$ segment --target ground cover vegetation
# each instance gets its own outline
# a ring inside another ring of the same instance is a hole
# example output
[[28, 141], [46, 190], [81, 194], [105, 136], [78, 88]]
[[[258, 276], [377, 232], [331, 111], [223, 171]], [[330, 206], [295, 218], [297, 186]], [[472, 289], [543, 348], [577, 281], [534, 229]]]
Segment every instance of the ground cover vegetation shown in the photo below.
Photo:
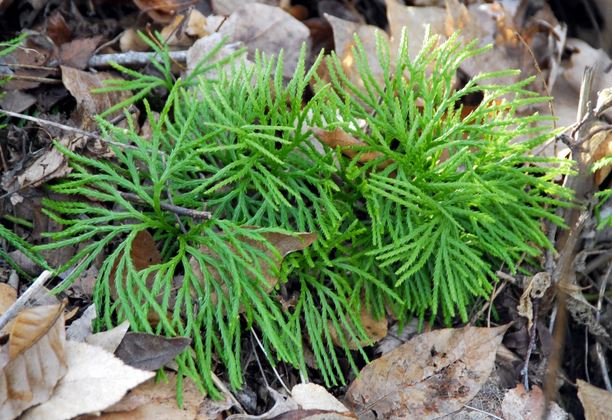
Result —
[[[571, 202], [572, 193], [554, 181], [571, 169], [567, 161], [530, 155], [530, 151], [556, 135], [549, 117], [519, 114], [519, 108], [549, 100], [528, 90], [530, 80], [507, 82], [514, 71], [482, 74], [459, 86], [457, 78], [458, 65], [483, 51], [455, 36], [444, 42], [428, 36], [418, 57], [409, 59], [406, 35], [395, 52], [379, 38], [376, 61], [384, 76], [378, 79], [357, 37], [353, 52], [358, 78], [350, 77], [338, 56], [321, 56], [307, 68], [304, 52], [291, 79], [283, 79], [283, 58], [260, 55], [247, 64], [239, 53], [217, 60], [218, 45], [189, 76], [175, 81], [171, 71], [172, 61], [166, 50], [149, 41], [158, 54], [153, 62], [160, 76], [144, 75], [116, 65], [128, 80], [106, 86], [110, 90], [130, 90], [136, 94], [107, 113], [135, 104], [145, 111], [151, 134], [144, 137], [126, 110], [127, 129], [99, 119], [100, 129], [115, 157], [104, 161], [54, 145], [70, 158], [73, 173], [47, 187], [65, 198], [45, 201], [46, 213], [66, 228], [47, 234], [49, 242], [33, 249], [3, 229], [0, 234], [38, 259], [40, 251], [82, 244], [78, 252], [56, 272], [67, 274], [55, 291], [62, 291], [102, 256], [94, 297], [99, 315], [97, 329], [109, 328], [127, 319], [133, 330], [192, 339], [192, 347], [177, 358], [180, 373], [193, 379], [204, 390], [218, 396], [212, 374], [217, 363], [223, 365], [233, 388], [242, 386], [241, 347], [245, 333], [257, 333], [271, 363], [286, 362], [306, 377], [316, 367], [327, 386], [345, 383], [345, 360], [357, 371], [356, 358], [365, 357], [370, 337], [362, 322], [364, 310], [376, 319], [390, 315], [404, 323], [411, 319], [467, 322], [474, 301], [489, 296], [501, 265], [512, 271], [536, 266], [543, 250], [553, 247], [542, 230], [542, 221], [563, 225], [555, 210]], [[142, 234], [151, 235], [159, 251], [159, 259], [142, 268], [132, 258]], [[154, 113], [148, 101], [159, 86], [170, 91], [162, 107]], [[352, 138], [354, 144], [332, 147], [325, 139], [331, 132]], [[302, 241], [302, 246], [284, 250], [282, 238]], [[464, 99], [479, 96], [479, 104], [467, 110]], [[316, 70], [326, 67], [330, 80], [322, 79]], [[307, 348], [315, 360], [307, 360]]]

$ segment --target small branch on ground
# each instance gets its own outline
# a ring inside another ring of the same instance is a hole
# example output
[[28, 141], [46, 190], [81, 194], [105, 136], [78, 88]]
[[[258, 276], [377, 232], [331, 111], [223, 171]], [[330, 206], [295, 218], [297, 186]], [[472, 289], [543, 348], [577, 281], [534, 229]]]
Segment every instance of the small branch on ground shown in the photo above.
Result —
[[32, 296], [36, 294], [53, 275], [51, 271], [45, 269], [38, 277], [18, 299], [11, 305], [7, 311], [0, 316], [0, 330], [6, 326], [10, 320], [16, 316], [25, 306]]
[[[167, 203], [160, 202], [160, 207], [165, 210], [169, 211], [178, 215], [190, 217], [194, 219], [204, 220], [208, 220], [212, 219], [212, 213], [205, 211], [201, 211], [182, 207]], [[137, 195], [132, 193], [120, 192], [121, 196], [128, 201], [139, 204], [144, 204], [144, 200], [143, 200]]]

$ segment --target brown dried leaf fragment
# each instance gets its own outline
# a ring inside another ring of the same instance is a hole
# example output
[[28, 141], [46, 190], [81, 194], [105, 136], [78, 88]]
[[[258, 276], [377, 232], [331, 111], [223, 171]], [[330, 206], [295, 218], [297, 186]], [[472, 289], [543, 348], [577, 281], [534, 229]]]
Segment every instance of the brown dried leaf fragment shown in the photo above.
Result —
[[595, 387], [584, 381], [577, 379], [578, 392], [578, 396], [584, 408], [586, 420], [602, 420], [610, 418], [610, 413], [612, 413], [612, 393]]
[[490, 374], [494, 364], [496, 351], [509, 325], [495, 328], [480, 328], [468, 326], [461, 329], [443, 329], [420, 335], [369, 364], [361, 371], [360, 375], [351, 385], [346, 396], [346, 400], [355, 412], [366, 412], [374, 409], [380, 418], [409, 418], [432, 419], [451, 413], [460, 409], [476, 395]]
[[[279, 269], [284, 257], [292, 252], [303, 250], [312, 244], [319, 236], [315, 233], [307, 233], [287, 234], [272, 232], [265, 232], [260, 235], [276, 249], [281, 258], [276, 260], [276, 270], [272, 270], [265, 261], [260, 261], [260, 265], [263, 273], [268, 283], [266, 289], [269, 293], [276, 285], [278, 280], [274, 273]], [[265, 242], [250, 240], [252, 239], [244, 239], [244, 242], [265, 253], [269, 258], [277, 258]], [[192, 258], [190, 262], [196, 276], [200, 281], [204, 281], [204, 276], [200, 267], [196, 260]], [[217, 256], [216, 252], [205, 246], [201, 246], [199, 251], [212, 256]], [[216, 270], [209, 268], [212, 275], [217, 279], [221, 278]]]
[[30, 308], [21, 312], [14, 320], [7, 344], [0, 349], [0, 364], [2, 368], [0, 379], [0, 418], [14, 418], [20, 415], [24, 410], [48, 400], [54, 391], [56, 385], [66, 372], [67, 366], [64, 353], [65, 337], [63, 310], [63, 305], [50, 305]]

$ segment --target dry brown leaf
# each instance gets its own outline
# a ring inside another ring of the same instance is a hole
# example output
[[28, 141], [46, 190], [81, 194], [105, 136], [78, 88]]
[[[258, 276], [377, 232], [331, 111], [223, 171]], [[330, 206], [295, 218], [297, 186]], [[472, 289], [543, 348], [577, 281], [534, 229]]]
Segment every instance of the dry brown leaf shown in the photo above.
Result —
[[302, 43], [306, 44], [306, 56], [308, 56], [310, 45], [310, 32], [304, 24], [280, 8], [258, 3], [247, 4], [233, 12], [219, 30], [220, 35], [228, 36], [230, 42], [243, 42], [251, 56], [257, 50], [264, 53], [277, 55], [282, 48], [284, 52], [284, 61], [283, 74], [287, 77], [292, 76], [296, 68]]
[[15, 288], [5, 283], [0, 283], [0, 315], [2, 314], [15, 302], [17, 295]]
[[65, 375], [58, 383], [51, 398], [45, 402], [24, 413], [22, 420], [44, 419], [49, 420], [61, 420], [74, 417], [78, 415], [100, 411], [120, 401], [127, 391], [154, 376], [154, 372], [143, 371], [126, 365], [114, 356], [97, 347], [88, 344], [68, 341], [65, 347], [65, 358], [68, 369]]
[[307, 383], [305, 384], [299, 384], [294, 386], [291, 391], [291, 395], [294, 401], [299, 405], [301, 409], [308, 410], [312, 409], [325, 410], [343, 413], [350, 411], [323, 387], [313, 383]]
[[187, 16], [181, 15], [174, 17], [174, 19], [161, 30], [161, 36], [169, 47], [174, 48], [184, 48], [189, 47], [193, 44], [195, 40], [203, 37], [209, 35], [209, 33], [206, 29], [206, 17], [194, 8]]
[[[366, 143], [345, 132], [341, 129], [337, 128], [332, 131], [328, 131], [317, 128], [313, 128], [314, 135], [323, 143], [332, 148], [339, 148], [343, 154], [351, 158], [358, 156], [359, 162], [364, 163], [371, 161], [378, 158], [383, 155], [379, 152], [360, 152], [360, 149], [368, 145]], [[391, 159], [388, 159], [378, 165], [378, 169], [383, 169], [393, 162]]]
[[346, 396], [346, 401], [355, 412], [374, 410], [380, 418], [412, 418], [429, 419], [452, 413], [458, 410], [475, 396], [488, 377], [494, 365], [496, 351], [509, 325], [495, 328], [465, 327], [461, 329], [444, 329], [418, 335], [405, 344], [384, 355], [368, 365], [360, 372], [360, 376], [351, 384]]
[[121, 35], [119, 42], [119, 47], [122, 52], [134, 51], [138, 51], [142, 52], [147, 51], [151, 48], [144, 42], [135, 29], [131, 28], [127, 28]]
[[342, 413], [333, 411], [317, 409], [298, 409], [286, 412], [281, 415], [269, 419], [272, 420], [338, 420], [357, 419], [358, 417], [352, 413]]
[[139, 369], [155, 371], [161, 368], [186, 349], [192, 341], [187, 337], [166, 337], [145, 333], [130, 332], [126, 334], [115, 352], [116, 356], [128, 365]]
[[153, 378], [135, 388], [119, 402], [105, 410], [101, 416], [95, 416], [87, 417], [81, 420], [135, 420], [168, 419], [176, 420], [215, 419], [222, 412], [230, 409], [234, 405], [231, 400], [214, 401], [206, 398], [191, 379], [187, 377], [183, 379], [182, 392], [183, 404], [182, 409], [178, 407], [176, 399], [176, 374], [171, 372], [166, 374], [169, 380], [157, 382]]
[[36, 103], [37, 99], [32, 95], [25, 93], [20, 90], [9, 90], [11, 91], [3, 92], [3, 94], [0, 98], [0, 107], [5, 110], [20, 113]]
[[[94, 131], [98, 128], [98, 124], [94, 119], [95, 116], [105, 111], [111, 107], [129, 98], [132, 94], [127, 91], [119, 91], [104, 93], [93, 93], [92, 90], [104, 87], [103, 80], [116, 79], [112, 74], [104, 72], [94, 73], [85, 72], [71, 67], [61, 66], [63, 84], [77, 102], [76, 119], [80, 123], [80, 127], [86, 130]], [[114, 114], [108, 118], [121, 114], [121, 110]]]
[[[540, 387], [535, 384], [528, 393], [521, 383], [513, 389], [508, 390], [505, 395], [501, 405], [502, 414], [504, 419], [523, 420], [540, 419], [544, 417], [545, 397]], [[563, 411], [559, 405], [552, 401], [546, 420], [563, 420], [568, 418], [567, 413]]]
[[609, 419], [612, 412], [612, 393], [595, 387], [584, 381], [578, 379], [576, 383], [578, 388], [578, 396], [584, 408], [586, 420], [602, 420]]
[[550, 286], [551, 284], [551, 275], [547, 272], [541, 272], [536, 274], [528, 280], [528, 283], [519, 301], [517, 308], [518, 314], [523, 317], [527, 318], [528, 322], [528, 330], [531, 330], [533, 322], [533, 299], [541, 299]]
[[49, 15], [46, 22], [46, 31], [47, 35], [51, 38], [56, 45], [60, 46], [65, 43], [69, 42], [72, 36], [72, 31], [67, 24], [65, 19], [61, 12], [57, 9]]
[[278, 6], [282, 0], [211, 0], [213, 12], [219, 15], [224, 15], [228, 16], [237, 10], [243, 7], [247, 4], [257, 3], [261, 3], [266, 4], [272, 6]]
[[[152, 265], [161, 263], [161, 255], [151, 234], [146, 230], [142, 230], [137, 233], [132, 243], [130, 255], [135, 270], [140, 271]], [[115, 274], [118, 262], [122, 258], [123, 252], [116, 259], [111, 272], [110, 278], [113, 279], [110, 286], [112, 295], [115, 300], [118, 297], [116, 285], [117, 279]], [[152, 272], [151, 274], [147, 279], [147, 286], [151, 288], [154, 275]], [[125, 279], [121, 279], [122, 284], [125, 284]]]
[[65, 341], [64, 319], [62, 315], [63, 305], [51, 305], [26, 309], [15, 318], [7, 344], [1, 350], [0, 357], [2, 369], [2, 373], [0, 377], [0, 418], [15, 418], [25, 410], [45, 401], [49, 398], [58, 382], [67, 371], [64, 351]]
[[[596, 144], [594, 152], [593, 152], [591, 161], [594, 163], [604, 158], [612, 155], [612, 130], [596, 134], [592, 139], [591, 142]], [[612, 164], [598, 169], [595, 173], [595, 185], [600, 186], [612, 171]]]
[[[325, 17], [329, 22], [333, 31], [335, 53], [340, 60], [344, 71], [351, 82], [357, 86], [363, 87], [363, 82], [358, 72], [352, 50], [355, 44], [355, 33], [364, 47], [370, 70], [375, 79], [382, 83], [383, 77], [383, 72], [376, 54], [376, 38], [377, 32], [384, 40], [388, 40], [387, 34], [379, 28], [371, 25], [365, 25], [342, 19], [326, 14]], [[323, 74], [320, 75], [326, 80], [325, 67], [327, 66], [322, 66]]]
[[398, 50], [403, 28], [405, 27], [408, 37], [408, 54], [411, 59], [415, 58], [422, 47], [425, 34], [426, 25], [430, 25], [430, 30], [432, 34], [444, 35], [445, 28], [444, 26], [447, 15], [445, 9], [434, 7], [415, 7], [402, 5], [395, 0], [387, 0], [387, 16], [391, 37], [391, 51], [396, 51]]
[[[222, 41], [223, 37], [218, 33], [214, 33], [210, 35], [199, 39], [188, 49], [186, 62], [187, 66], [186, 74], [189, 75], [201, 61], [208, 54]], [[238, 48], [238, 44], [225, 44], [218, 50], [214, 56], [207, 58], [211, 61], [220, 61], [229, 56], [235, 53]], [[209, 79], [214, 79], [218, 77], [217, 69], [212, 69], [202, 76]], [[246, 54], [242, 54], [235, 58], [247, 66], [251, 63], [246, 59]], [[228, 74], [233, 64], [228, 62], [222, 66], [222, 71]]]
[[9, 55], [3, 57], [3, 63], [21, 65], [13, 70], [12, 79], [2, 86], [4, 90], [15, 90], [32, 89], [38, 87], [41, 83], [38, 78], [42, 78], [47, 77], [53, 74], [53, 69], [46, 67], [49, 61], [56, 57], [56, 47], [50, 39], [43, 34], [37, 33], [31, 33], [22, 44], [23, 47], [18, 48]]
[[76, 39], [70, 42], [65, 43], [60, 46], [59, 53], [59, 60], [62, 65], [65, 66], [82, 70], [86, 68], [90, 59], [103, 37], [100, 35], [90, 38]]
[[[317, 233], [307, 233], [287, 234], [271, 232], [266, 232], [261, 234], [264, 239], [277, 250], [281, 257], [277, 262], [276, 268], [279, 269], [283, 258], [287, 255], [292, 252], [303, 250], [312, 244], [317, 238]], [[260, 261], [261, 269], [268, 283], [266, 289], [269, 292], [275, 287], [278, 281], [273, 272], [265, 261]], [[264, 251], [269, 258], [277, 258], [264, 242], [247, 239], [244, 241], [259, 250]], [[196, 260], [192, 258], [190, 262], [196, 277], [203, 282], [204, 276], [199, 265]], [[202, 246], [199, 251], [215, 257], [216, 253], [208, 247]], [[211, 268], [211, 274], [217, 279], [219, 279], [219, 273]], [[212, 300], [215, 302], [216, 298]]]
[[57, 322], [57, 318], [62, 314], [63, 309], [63, 305], [51, 305], [45, 306], [32, 307], [21, 312], [14, 320], [10, 333], [8, 344], [8, 349], [9, 361], [13, 359], [36, 343], [40, 339], [47, 334], [50, 328]]
[[189, 0], [134, 0], [134, 2], [142, 11], [146, 13], [155, 21], [161, 23], [168, 23], [180, 12], [188, 8], [193, 5], [193, 1]]
[[[60, 151], [53, 147], [30, 163], [20, 174], [13, 179], [11, 184], [4, 186], [11, 191], [14, 189], [23, 189], [27, 187], [36, 187], [55, 178], [63, 177], [72, 171], [65, 157]], [[69, 140], [63, 139], [59, 141], [66, 147], [73, 149]]]
[[[362, 347], [371, 345], [383, 339], [387, 334], [388, 321], [385, 317], [379, 320], [374, 319], [363, 303], [360, 315], [360, 321], [367, 334], [367, 338], [356, 342], [347, 331], [343, 331], [345, 340], [348, 344], [348, 348], [352, 350], [356, 350]], [[328, 320], [328, 325], [333, 344], [339, 347], [344, 347], [336, 329], [332, 322]]]

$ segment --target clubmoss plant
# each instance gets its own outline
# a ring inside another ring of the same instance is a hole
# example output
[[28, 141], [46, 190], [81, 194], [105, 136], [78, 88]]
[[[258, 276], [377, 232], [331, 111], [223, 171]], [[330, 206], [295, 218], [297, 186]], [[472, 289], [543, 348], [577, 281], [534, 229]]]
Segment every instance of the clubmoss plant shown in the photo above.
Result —
[[[372, 73], [366, 54], [358, 39], [353, 53], [362, 86], [357, 86], [348, 79], [339, 58], [332, 54], [329, 66], [333, 89], [329, 89], [321, 109], [331, 128], [340, 128], [365, 144], [353, 149], [358, 153], [352, 158], [345, 158], [341, 163], [346, 182], [354, 185], [365, 201], [372, 234], [370, 255], [374, 255], [380, 267], [392, 267], [395, 276], [390, 284], [412, 311], [423, 317], [428, 310], [433, 317], [440, 307], [447, 323], [457, 314], [467, 322], [469, 304], [475, 296], [487, 296], [495, 279], [494, 271], [503, 263], [513, 271], [523, 255], [538, 257], [542, 248], [553, 247], [539, 227], [542, 219], [559, 224], [564, 222], [554, 214], [555, 207], [564, 205], [572, 194], [552, 181], [567, 170], [569, 162], [530, 155], [531, 150], [551, 137], [550, 117], [519, 115], [518, 110], [525, 106], [550, 100], [526, 89], [533, 79], [507, 84], [507, 78], [519, 72], [511, 70], [477, 75], [459, 89], [454, 88], [454, 79], [462, 62], [486, 51], [474, 47], [475, 41], [462, 48], [456, 34], [442, 44], [437, 36], [428, 37], [419, 55], [410, 61], [406, 36], [402, 37], [394, 66], [387, 45], [378, 38], [378, 60], [383, 72], [379, 82]], [[483, 97], [474, 109], [464, 113], [462, 101], [474, 93]], [[364, 153], [376, 157], [363, 164], [361, 157]]]
[[[332, 78], [330, 85], [319, 82], [314, 97], [305, 102], [305, 94], [323, 60], [322, 56], [307, 70], [303, 53], [291, 80], [283, 80], [282, 54], [277, 58], [257, 54], [253, 63], [236, 62], [231, 69], [210, 65], [220, 77], [210, 81], [204, 71], [186, 81], [173, 81], [168, 99], [157, 117], [147, 103], [148, 79], [136, 72], [124, 71], [134, 79], [112, 88], [138, 88], [151, 130], [150, 138], [142, 138], [132, 119], [127, 130], [99, 120], [104, 135], [113, 140], [114, 159], [105, 162], [56, 146], [69, 157], [74, 172], [50, 187], [56, 192], [76, 196], [74, 201], [45, 201], [49, 215], [67, 228], [48, 235], [52, 241], [39, 249], [53, 249], [83, 242], [81, 249], [60, 271], [77, 266], [58, 288], [64, 289], [101, 254], [105, 256], [96, 285], [95, 300], [100, 316], [97, 328], [106, 328], [128, 319], [133, 330], [192, 337], [192, 347], [177, 358], [180, 372], [217, 396], [211, 373], [220, 362], [233, 388], [242, 386], [241, 347], [245, 330], [260, 334], [270, 363], [287, 362], [307, 377], [309, 370], [304, 354], [308, 345], [327, 386], [345, 381], [341, 355], [356, 370], [354, 346], [362, 353], [369, 339], [360, 318], [363, 307], [379, 318], [389, 313], [404, 323], [413, 315], [434, 317], [440, 309], [449, 324], [457, 313], [465, 321], [471, 301], [490, 292], [494, 271], [502, 262], [513, 269], [524, 254], [536, 256], [550, 244], [539, 228], [542, 219], [563, 223], [553, 212], [570, 194], [552, 181], [565, 168], [560, 161], [530, 156], [528, 152], [553, 134], [541, 116], [518, 116], [518, 107], [545, 100], [526, 90], [529, 81], [511, 84], [485, 82], [514, 72], [481, 75], [456, 90], [452, 81], [461, 62], [481, 52], [472, 45], [462, 46], [456, 36], [443, 43], [430, 36], [416, 60], [409, 60], [404, 36], [393, 67], [388, 46], [379, 40], [378, 57], [385, 76], [377, 83], [358, 39], [354, 54], [363, 86], [352, 85], [334, 54], [326, 62]], [[324, 130], [341, 130], [364, 142], [352, 159], [313, 140], [312, 127]], [[279, 254], [266, 235], [272, 232], [289, 235], [304, 232], [318, 233], [318, 240], [306, 250], [288, 255], [278, 268]], [[138, 271], [130, 255], [139, 231], [152, 233], [161, 253], [161, 262]], [[481, 103], [466, 116], [462, 116], [462, 99], [475, 92], [483, 95]], [[167, 52], [158, 51], [159, 71], [169, 72]], [[359, 157], [374, 151], [378, 157], [365, 162]], [[210, 219], [195, 217], [204, 211], [210, 212]], [[279, 283], [270, 291], [270, 276]]]

